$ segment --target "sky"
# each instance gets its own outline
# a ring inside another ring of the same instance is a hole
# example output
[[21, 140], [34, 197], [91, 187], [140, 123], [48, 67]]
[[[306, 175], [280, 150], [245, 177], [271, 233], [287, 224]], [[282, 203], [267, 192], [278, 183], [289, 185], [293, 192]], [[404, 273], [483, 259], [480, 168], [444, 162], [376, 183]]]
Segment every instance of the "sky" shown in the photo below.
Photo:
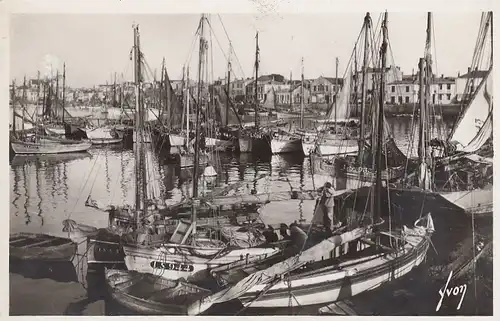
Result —
[[[38, 70], [45, 75], [58, 69], [62, 72], [62, 63], [66, 63], [66, 81], [70, 87], [88, 87], [112, 82], [112, 76], [115, 72], [119, 81], [121, 74], [127, 80], [132, 80], [132, 64], [130, 60], [130, 52], [133, 45], [133, 23], [139, 23], [141, 48], [151, 69], [156, 70], [158, 78], [163, 57], [170, 79], [182, 79], [182, 65], [189, 61], [193, 76], [198, 57], [192, 46], [200, 18], [200, 14], [160, 14], [156, 15], [104, 14], [16, 14], [11, 16], [10, 29], [10, 58], [11, 80], [21, 81], [24, 75], [35, 78]], [[223, 78], [227, 68], [227, 59], [230, 38], [234, 52], [232, 56], [234, 74], [237, 78], [252, 77], [255, 55], [255, 33], [259, 30], [260, 64], [259, 74], [279, 73], [288, 78], [292, 71], [294, 79], [300, 79], [301, 58], [304, 57], [304, 75], [307, 80], [321, 76], [335, 77], [335, 57], [339, 58], [339, 78], [343, 73], [363, 23], [365, 12], [309, 14], [210, 14], [211, 46], [213, 65], [213, 79]], [[434, 60], [436, 73], [456, 77], [458, 72], [465, 73], [471, 62], [479, 26], [481, 12], [433, 13], [434, 27]], [[388, 30], [392, 56], [388, 61], [400, 67], [405, 74], [411, 74], [413, 69], [417, 70], [418, 60], [424, 53], [427, 13], [403, 12], [405, 13], [388, 13]], [[380, 13], [371, 13], [374, 26], [378, 23]]]

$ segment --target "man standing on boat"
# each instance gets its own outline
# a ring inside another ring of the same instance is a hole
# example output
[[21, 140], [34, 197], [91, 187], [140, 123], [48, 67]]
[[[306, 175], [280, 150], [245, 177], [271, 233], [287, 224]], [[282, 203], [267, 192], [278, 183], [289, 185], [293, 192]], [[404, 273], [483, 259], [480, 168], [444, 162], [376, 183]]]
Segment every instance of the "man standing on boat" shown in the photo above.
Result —
[[323, 188], [322, 193], [322, 201], [324, 212], [323, 220], [325, 228], [332, 231], [341, 226], [341, 222], [336, 222], [334, 212], [334, 208], [335, 204], [334, 199], [335, 190], [330, 182], [326, 182]]

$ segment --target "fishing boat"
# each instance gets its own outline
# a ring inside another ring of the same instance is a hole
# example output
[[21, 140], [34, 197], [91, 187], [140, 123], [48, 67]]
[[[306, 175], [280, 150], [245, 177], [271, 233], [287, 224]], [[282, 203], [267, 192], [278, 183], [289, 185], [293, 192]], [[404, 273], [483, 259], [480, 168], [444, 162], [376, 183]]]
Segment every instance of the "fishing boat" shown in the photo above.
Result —
[[87, 129], [86, 132], [88, 138], [93, 145], [100, 145], [115, 144], [119, 143], [123, 141], [123, 137], [124, 136], [120, 137], [113, 127], [108, 126], [104, 127], [99, 127], [91, 129]]
[[[223, 265], [210, 267], [209, 276], [204, 278], [203, 283], [213, 279], [212, 286], [203, 287], [191, 281], [203, 289], [192, 288], [190, 298], [185, 301], [187, 315], [199, 315], [214, 305], [233, 300], [239, 300], [245, 308], [286, 308], [299, 306], [322, 305], [345, 299], [370, 290], [406, 274], [425, 260], [434, 228], [432, 217], [430, 213], [419, 218], [414, 222], [414, 227], [391, 228], [386, 229], [381, 218], [381, 214], [387, 215], [391, 211], [384, 209], [382, 196], [387, 194], [383, 187], [380, 173], [382, 162], [382, 135], [378, 135], [376, 156], [378, 173], [374, 191], [370, 192], [371, 187], [352, 191], [347, 197], [356, 204], [359, 198], [371, 204], [371, 219], [368, 224], [364, 224], [364, 212], [359, 222], [351, 221], [353, 228], [347, 231], [343, 228], [327, 239], [314, 245], [307, 247], [308, 233], [298, 226], [291, 227], [298, 238], [291, 237], [296, 253], [275, 262], [278, 257], [263, 253], [259, 256], [249, 257]], [[160, 294], [149, 282], [145, 287], [146, 292], [156, 292], [146, 299], [148, 306], [153, 306], [165, 313], [169, 313], [170, 307], [167, 300], [174, 292], [168, 289]], [[387, 46], [387, 13], [385, 13], [383, 25], [384, 33], [382, 52], [384, 56]], [[378, 117], [380, 124], [383, 116], [384, 95], [382, 90]], [[127, 296], [127, 300], [139, 302], [145, 298], [140, 294]], [[314, 216], [322, 216], [322, 207], [317, 204]], [[151, 278], [151, 272], [140, 276]], [[382, 59], [382, 68], [385, 68], [385, 59]], [[204, 290], [209, 288], [211, 293], [207, 294]], [[362, 208], [366, 208], [365, 204], [358, 204]], [[128, 280], [134, 274], [128, 273]], [[187, 288], [183, 283], [179, 288]], [[119, 289], [117, 284], [112, 290]], [[370, 195], [374, 195], [372, 204]], [[161, 265], [165, 269], [171, 266]], [[392, 206], [390, 201], [385, 204]], [[179, 269], [185, 268], [179, 264]], [[109, 272], [108, 277], [114, 274]]]
[[92, 145], [91, 143], [83, 142], [73, 142], [69, 144], [57, 142], [36, 142], [16, 141], [12, 141], [11, 146], [15, 154], [56, 154], [63, 153], [86, 152]]
[[[351, 90], [352, 77], [351, 72], [353, 58], [349, 62], [345, 73], [344, 84], [338, 98], [332, 106], [326, 121], [320, 122], [325, 127], [331, 127], [328, 123], [333, 122], [333, 131], [329, 132], [328, 128], [324, 128], [316, 138], [319, 142], [314, 143], [314, 147], [309, 147], [312, 152], [310, 156], [314, 173], [324, 176], [336, 176], [340, 171], [345, 172], [346, 178], [356, 180], [364, 185], [371, 184], [375, 181], [376, 171], [373, 165], [373, 151], [372, 146], [376, 145], [375, 139], [376, 135], [365, 135], [369, 122], [373, 128], [378, 118], [377, 111], [377, 99], [371, 99], [371, 106], [367, 106], [367, 71], [369, 61], [378, 61], [379, 57], [373, 57], [370, 43], [372, 31], [372, 21], [369, 13], [366, 13], [360, 35], [364, 35], [364, 44], [360, 53], [363, 57], [362, 74], [362, 88], [360, 120], [352, 121], [347, 117], [350, 112]], [[391, 183], [404, 177], [407, 172], [416, 168], [414, 162], [407, 158], [397, 146], [383, 117], [382, 123], [378, 127], [383, 137], [383, 145], [382, 152], [387, 162], [381, 172], [382, 178]], [[353, 52], [355, 73], [357, 71], [357, 42]], [[383, 84], [374, 80], [374, 88], [379, 89]], [[352, 135], [352, 129], [359, 130], [358, 134]], [[377, 94], [374, 90], [371, 97], [375, 98]], [[366, 107], [371, 107], [371, 116]], [[387, 72], [381, 70], [381, 75]], [[376, 70], [380, 69], [375, 66]]]
[[268, 154], [271, 148], [269, 143], [270, 139], [267, 132], [263, 131], [260, 122], [259, 106], [258, 93], [258, 82], [259, 60], [260, 49], [258, 43], [258, 31], [256, 34], [255, 69], [254, 90], [253, 106], [254, 104], [254, 121], [253, 126], [246, 126], [246, 124], [242, 124], [242, 128], [239, 133], [238, 141], [238, 145], [240, 153]]
[[[196, 115], [194, 155], [195, 164], [193, 170], [193, 202], [191, 222], [179, 222], [175, 232], [167, 239], [163, 235], [160, 242], [154, 242], [153, 237], [146, 235], [145, 243], [149, 243], [150, 246], [140, 245], [141, 242], [132, 244], [124, 244], [123, 249], [125, 256], [125, 263], [128, 269], [146, 273], [157, 273], [165, 278], [176, 279], [183, 278], [188, 279], [205, 277], [208, 268], [239, 260], [241, 256], [270, 255], [278, 253], [280, 248], [276, 246], [266, 244], [263, 238], [250, 232], [246, 234], [250, 239], [254, 239], [250, 247], [243, 248], [239, 247], [229, 247], [218, 239], [207, 237], [196, 229], [197, 224], [198, 192], [198, 179], [200, 147], [200, 120], [202, 105], [196, 107]], [[199, 28], [200, 44], [200, 59], [197, 103], [202, 104], [206, 101], [203, 96], [203, 78], [200, 74], [204, 64], [205, 48], [208, 44], [204, 36], [204, 27], [207, 17], [202, 15]], [[179, 268], [175, 268], [178, 264]]]
[[[493, 57], [482, 57], [488, 51], [486, 38], [491, 34], [492, 12], [482, 13], [481, 24], [478, 37], [478, 45], [475, 49], [473, 57], [473, 70], [477, 71], [479, 63], [486, 63], [489, 69], [481, 73], [484, 75], [472, 93], [470, 84], [466, 86], [465, 98], [463, 111], [455, 124], [447, 141], [433, 146], [432, 141], [437, 142], [440, 138], [431, 138], [433, 124], [430, 120], [431, 111], [430, 86], [432, 79], [431, 33], [432, 27], [432, 14], [428, 12], [426, 50], [424, 58], [420, 58], [419, 65], [420, 72], [419, 77], [420, 95], [419, 126], [418, 167], [413, 177], [407, 177], [405, 182], [418, 188], [423, 195], [431, 192], [436, 193], [452, 204], [468, 213], [485, 214], [491, 213], [493, 201], [492, 186], [493, 165], [491, 161], [476, 154], [492, 137], [492, 117], [493, 113], [492, 86]], [[433, 150], [436, 146], [446, 148], [442, 157]], [[492, 36], [489, 44], [493, 46]]]
[[17, 233], [9, 236], [9, 256], [10, 260], [36, 260], [41, 261], [45, 260], [49, 261], [69, 261], [75, 255], [76, 245], [71, 239], [52, 236], [43, 234], [27, 233]]

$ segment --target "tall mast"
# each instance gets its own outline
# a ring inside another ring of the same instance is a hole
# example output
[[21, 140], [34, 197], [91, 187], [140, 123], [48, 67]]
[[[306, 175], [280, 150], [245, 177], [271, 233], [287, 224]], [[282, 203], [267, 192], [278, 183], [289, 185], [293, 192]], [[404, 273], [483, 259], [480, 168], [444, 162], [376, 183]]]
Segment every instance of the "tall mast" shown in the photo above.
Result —
[[159, 118], [161, 123], [163, 123], [163, 119], [164, 109], [166, 108], [167, 102], [166, 91], [165, 94], [165, 98], [164, 96], [165, 101], [163, 106], [165, 107], [161, 108], [163, 95], [166, 85], [166, 80], [164, 72], [165, 64], [165, 58], [163, 58], [162, 62], [161, 73], [159, 91], [158, 100], [160, 107]]
[[290, 107], [290, 111], [292, 107], [293, 97], [293, 86], [292, 73], [292, 69], [290, 72], [290, 86], [289, 93], [290, 101], [289, 100]]
[[361, 102], [361, 106], [360, 113], [361, 111], [359, 143], [358, 148], [358, 161], [360, 165], [363, 163], [364, 155], [365, 131], [365, 124], [366, 120], [365, 118], [366, 114], [365, 111], [366, 103], [367, 81], [367, 70], [369, 47], [369, 30], [371, 23], [370, 13], [367, 13], [364, 19], [364, 27], [365, 31], [364, 44], [364, 50], [362, 72], [362, 83]]
[[[26, 102], [26, 76], [24, 76], [23, 84], [23, 88], [22, 95], [23, 104]], [[22, 111], [22, 135], [24, 135], [24, 127], [25, 111], [25, 107], [23, 106]]]
[[189, 83], [190, 85], [189, 76], [189, 67], [188, 65], [186, 76], [186, 107], [185, 111], [186, 123], [186, 135], [187, 143], [189, 143], [190, 125], [190, 88]]
[[386, 58], [387, 48], [388, 44], [387, 39], [388, 35], [387, 24], [388, 15], [385, 11], [383, 25], [382, 23], [383, 40], [380, 52], [381, 56], [381, 70], [380, 91], [378, 115], [377, 127], [378, 135], [377, 133], [376, 156], [376, 180], [374, 196], [375, 207], [373, 213], [373, 221], [377, 222], [381, 215], [382, 193], [382, 167], [384, 163], [382, 157], [382, 151], [384, 115], [385, 91], [385, 80]]
[[259, 117], [258, 110], [259, 106], [258, 97], [258, 76], [259, 60], [259, 56], [258, 35], [258, 31], [256, 34], [256, 43], [255, 64], [255, 113], [255, 129], [258, 130], [259, 128]]
[[334, 128], [336, 134], [337, 132], [337, 105], [339, 88], [338, 81], [338, 67], [339, 61], [337, 56], [336, 58], [336, 65], [335, 84], [336, 92], [335, 97], [335, 101], [334, 120]]
[[226, 116], [225, 123], [227, 127], [228, 125], [229, 120], [230, 100], [230, 86], [231, 66], [231, 59], [230, 61], [232, 49], [231, 44], [230, 45], [229, 57], [228, 62], [227, 81], [227, 90], [226, 97], [227, 95], [226, 108]]
[[15, 80], [13, 80], [12, 83], [12, 89], [11, 93], [12, 97], [12, 110], [13, 114], [12, 119], [12, 127], [13, 135], [15, 138], [16, 130], [16, 118], [15, 113], [16, 115], [15, 108], [15, 99], [16, 101], [15, 93], [16, 95], [15, 88]]
[[[204, 58], [205, 48], [208, 44], [204, 37], [204, 28], [205, 16], [206, 15], [202, 14], [200, 25], [200, 38], [199, 55], [198, 78], [198, 93], [197, 91], [198, 100], [197, 98], [198, 105], [196, 109], [195, 141], [194, 169], [193, 170], [193, 197], [195, 200], [198, 196], [198, 172], [199, 168], [200, 128], [200, 114], [203, 102], [202, 101], [203, 78], [202, 74]], [[193, 201], [192, 213], [192, 217], [193, 233], [196, 234], [196, 219], [197, 221], [196, 212], [196, 207]]]
[[62, 95], [62, 107], [61, 105], [62, 113], [62, 121], [64, 124], [65, 112], [65, 89], [66, 81], [65, 66], [65, 62], [63, 65], [63, 74]]
[[427, 142], [429, 138], [428, 127], [428, 116], [430, 101], [430, 83], [432, 75], [432, 70], [431, 41], [432, 37], [431, 33], [432, 21], [432, 13], [428, 11], [426, 44], [425, 51], [425, 58], [421, 58], [419, 61], [419, 83], [420, 105], [419, 126], [420, 130], [419, 137], [419, 147], [418, 151], [420, 167], [419, 170], [419, 187], [425, 190], [430, 189], [430, 163], [429, 165], [430, 158], [430, 154], [427, 146]]
[[164, 67], [164, 75], [165, 81], [164, 85], [165, 89], [166, 109], [166, 114], [167, 122], [170, 126], [171, 125], [172, 105], [172, 95], [171, 86], [166, 67]]
[[183, 110], [182, 108], [181, 121], [181, 131], [184, 130], [185, 111], [187, 102], [187, 95], [184, 94], [186, 90], [185, 82], [186, 82], [185, 66], [183, 66], [182, 68], [182, 72], [181, 91], [181, 95]]
[[57, 69], [56, 78], [56, 87], [55, 104], [55, 110], [57, 113], [59, 102], [59, 72]]
[[112, 106], [115, 107], [117, 102], [116, 95], [117, 97], [116, 82], [116, 72], [114, 72], [113, 90], [113, 101]]
[[[37, 123], [38, 121], [39, 106], [40, 94], [40, 71], [38, 71], [37, 74], [37, 99], [35, 108], [35, 112], [34, 114], [36, 118]], [[35, 131], [36, 136], [38, 132], [39, 131]]]
[[301, 63], [301, 97], [300, 116], [300, 128], [303, 129], [304, 108], [304, 60], [302, 56]]
[[140, 94], [141, 78], [140, 58], [139, 37], [138, 25], [134, 25], [134, 47], [133, 51], [134, 59], [134, 71], [135, 93], [135, 131], [136, 139], [135, 154], [136, 164], [135, 168], [136, 180], [136, 204], [135, 211], [137, 226], [140, 226], [140, 216], [139, 214], [143, 208], [145, 213], [146, 209], [143, 203], [143, 198], [141, 197], [142, 165], [142, 155], [141, 150], [143, 145], [142, 124], [141, 96]]

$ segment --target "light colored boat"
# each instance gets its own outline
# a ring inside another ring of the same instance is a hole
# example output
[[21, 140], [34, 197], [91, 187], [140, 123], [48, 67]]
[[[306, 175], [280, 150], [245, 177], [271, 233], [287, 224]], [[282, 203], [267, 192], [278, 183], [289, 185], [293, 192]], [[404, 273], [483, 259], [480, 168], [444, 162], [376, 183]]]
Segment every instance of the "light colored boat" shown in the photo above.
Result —
[[88, 150], [92, 145], [90, 142], [81, 142], [63, 143], [52, 141], [54, 142], [32, 142], [13, 141], [11, 144], [13, 151], [17, 154], [51, 154], [64, 153], [83, 152]]
[[110, 127], [98, 127], [100, 128], [87, 129], [86, 132], [88, 139], [95, 145], [99, 145], [114, 144], [122, 142], [123, 136], [121, 137], [115, 129]]
[[288, 133], [281, 132], [277, 133], [279, 132], [274, 133], [270, 140], [270, 146], [272, 154], [288, 153], [297, 152], [302, 152], [302, 143], [301, 139], [297, 135], [293, 135]]
[[358, 142], [354, 140], [335, 140], [325, 139], [321, 142], [316, 144], [314, 141], [306, 140], [302, 139], [302, 150], [305, 156], [308, 156], [316, 150], [316, 147], [319, 154], [324, 156], [341, 155], [356, 155], [359, 149]]
[[232, 141], [215, 138], [210, 137], [206, 137], [205, 139], [205, 143], [206, 147], [210, 149], [214, 149], [220, 151], [224, 151], [231, 150], [235, 147]]
[[[233, 280], [218, 276], [221, 284], [232, 282], [225, 289], [194, 302], [188, 309], [188, 315], [200, 314], [214, 304], [225, 302], [238, 298], [246, 306], [250, 304], [252, 309], [265, 308], [284, 308], [315, 305], [325, 305], [339, 300], [343, 300], [378, 287], [397, 278], [402, 277], [424, 261], [429, 247], [429, 239], [435, 229], [430, 214], [415, 222], [415, 228], [405, 228], [398, 233], [379, 232], [371, 235], [379, 240], [378, 246], [370, 239], [368, 230], [358, 229], [334, 236], [308, 249], [297, 255], [263, 269], [263, 266], [247, 267], [241, 270], [239, 279]], [[330, 253], [330, 258], [325, 258], [325, 253]], [[400, 244], [396, 247], [391, 247], [390, 244]], [[292, 292], [294, 299], [289, 299]]]
[[178, 134], [168, 134], [169, 143], [171, 147], [173, 147], [184, 146], [186, 142], [186, 137], [182, 135]]
[[440, 195], [450, 202], [457, 206], [461, 208], [467, 213], [476, 215], [480, 215], [489, 214], [493, 212], [493, 192], [491, 184], [488, 188], [461, 191], [451, 192], [439, 192]]

